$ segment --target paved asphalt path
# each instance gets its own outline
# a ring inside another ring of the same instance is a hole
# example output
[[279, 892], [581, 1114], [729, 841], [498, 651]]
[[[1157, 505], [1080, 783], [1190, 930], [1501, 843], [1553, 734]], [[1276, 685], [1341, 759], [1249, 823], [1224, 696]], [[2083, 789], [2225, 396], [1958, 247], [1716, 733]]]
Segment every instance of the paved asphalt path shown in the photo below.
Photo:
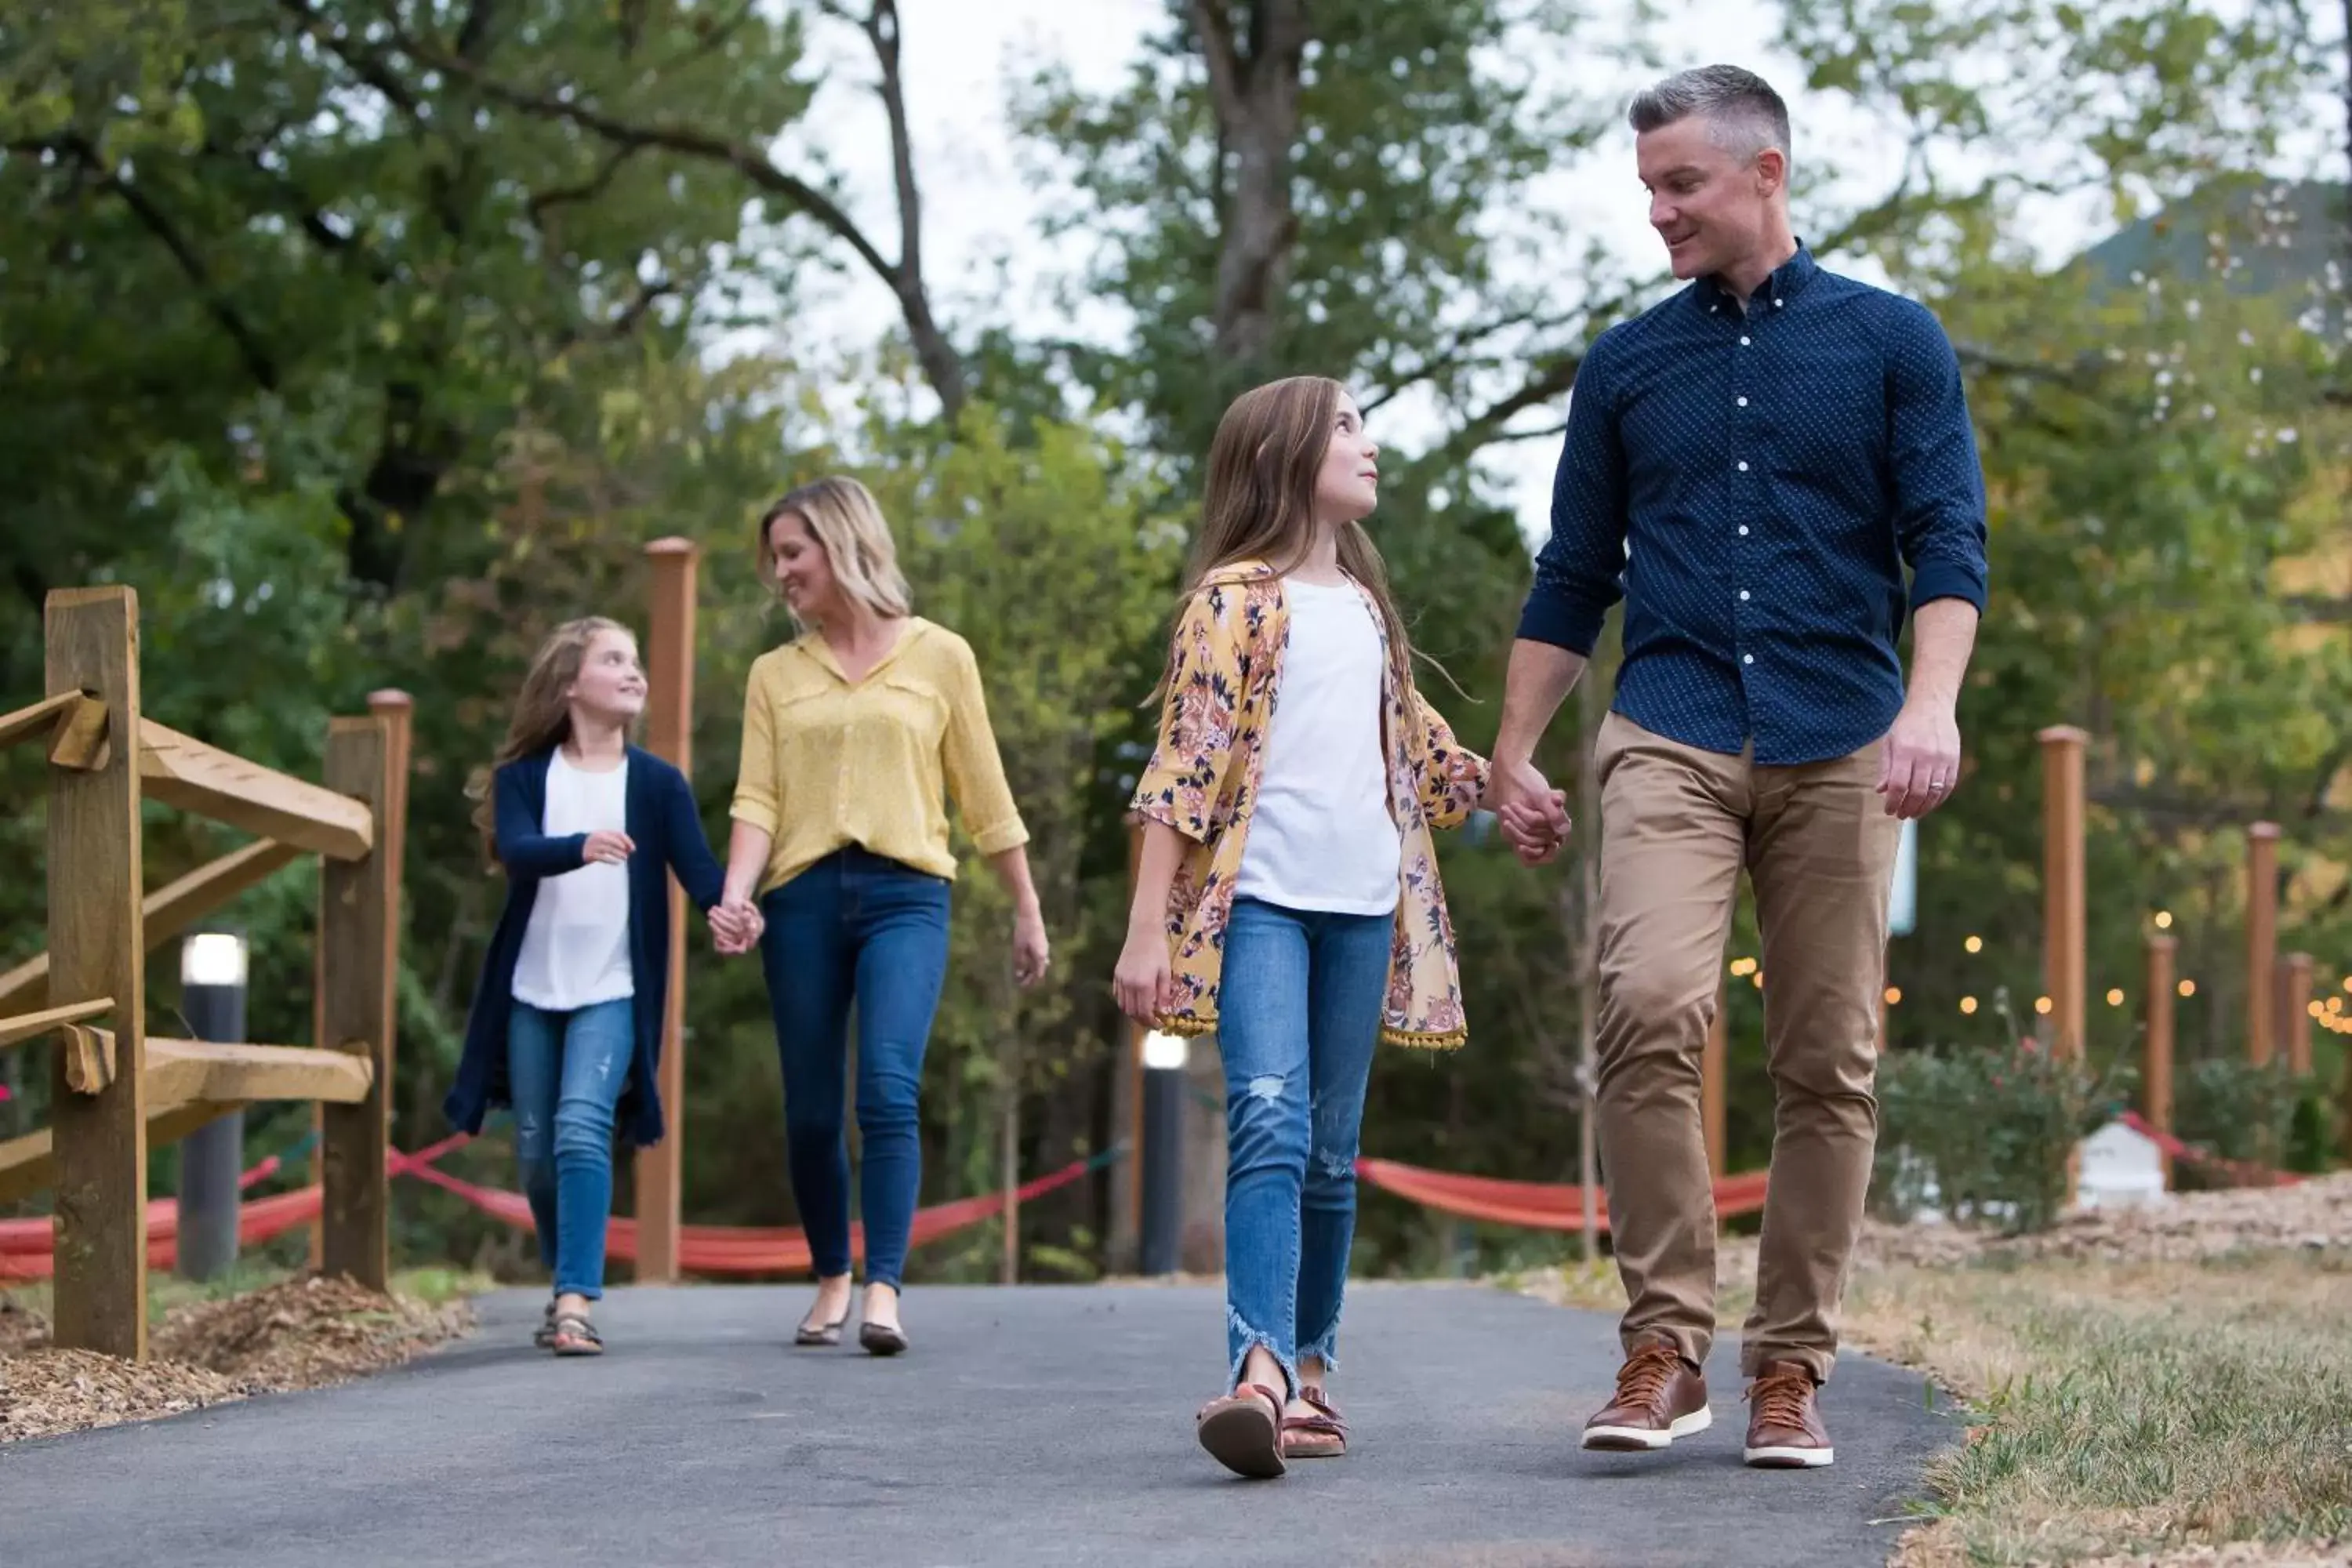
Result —
[[10, 1568], [412, 1568], [445, 1564], [677, 1568], [1035, 1568], [1041, 1564], [1564, 1568], [1591, 1564], [1833, 1565], [1883, 1563], [1927, 1460], [1958, 1431], [1916, 1375], [1850, 1356], [1824, 1396], [1841, 1462], [1822, 1472], [1752, 1472], [1738, 1462], [1744, 1418], [1732, 1342], [1717, 1347], [1714, 1429], [1654, 1458], [1582, 1454], [1574, 1434], [1611, 1388], [1617, 1353], [1610, 1321], [1474, 1286], [1372, 1284], [1352, 1289], [1334, 1390], [1356, 1430], [1355, 1452], [1255, 1484], [1228, 1477], [1192, 1441], [1192, 1412], [1215, 1390], [1223, 1362], [1222, 1300], [1199, 1286], [916, 1289], [906, 1307], [913, 1351], [894, 1361], [785, 1346], [804, 1290], [744, 1287], [616, 1290], [599, 1315], [612, 1348], [602, 1361], [555, 1361], [527, 1345], [542, 1299], [514, 1291], [488, 1298], [478, 1335], [394, 1373], [340, 1389], [257, 1399], [155, 1423], [0, 1447], [0, 1563]]

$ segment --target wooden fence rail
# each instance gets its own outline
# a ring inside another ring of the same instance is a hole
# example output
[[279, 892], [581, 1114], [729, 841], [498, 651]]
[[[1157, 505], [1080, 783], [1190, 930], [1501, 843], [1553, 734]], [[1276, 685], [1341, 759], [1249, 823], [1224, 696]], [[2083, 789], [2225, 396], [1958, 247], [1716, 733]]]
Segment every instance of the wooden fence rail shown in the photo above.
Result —
[[[0, 1144], [0, 1202], [53, 1188], [56, 1234], [55, 1342], [144, 1360], [147, 1151], [257, 1100], [314, 1101], [326, 1107], [324, 1254], [327, 1267], [380, 1289], [386, 1283], [389, 1209], [386, 1163], [402, 831], [406, 793], [405, 697], [376, 693], [370, 716], [332, 721], [323, 787], [251, 763], [145, 718], [142, 711], [136, 594], [125, 586], [57, 590], [45, 605], [47, 699], [0, 717], [0, 745], [47, 741], [47, 952], [0, 975], [0, 1049], [48, 1040], [53, 1058], [50, 1127]], [[146, 954], [306, 852], [324, 858], [318, 945], [319, 1040], [313, 1047], [151, 1038], [145, 1033]], [[148, 797], [262, 837], [152, 892], [143, 890], [140, 803]]]

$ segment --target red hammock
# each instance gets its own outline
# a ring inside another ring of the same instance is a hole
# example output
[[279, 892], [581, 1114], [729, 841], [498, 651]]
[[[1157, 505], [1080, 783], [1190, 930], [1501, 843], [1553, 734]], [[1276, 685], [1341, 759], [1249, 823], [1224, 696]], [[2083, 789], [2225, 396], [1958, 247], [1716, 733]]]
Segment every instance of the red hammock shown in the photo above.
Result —
[[[1358, 1175], [1365, 1182], [1430, 1208], [1467, 1218], [1534, 1229], [1577, 1232], [1582, 1226], [1582, 1187], [1574, 1185], [1496, 1180], [1441, 1172], [1381, 1159], [1364, 1158], [1358, 1161]], [[1754, 1172], [1718, 1179], [1712, 1187], [1718, 1219], [1754, 1213], [1763, 1208], [1767, 1173]], [[1596, 1189], [1593, 1197], [1596, 1228], [1608, 1229], [1606, 1194]]]
[[2296, 1184], [2305, 1179], [2298, 1174], [2281, 1172], [2261, 1164], [2228, 1159], [2186, 1143], [2168, 1132], [2159, 1131], [2137, 1112], [2126, 1110], [2118, 1120], [2157, 1143], [2163, 1152], [2176, 1160], [2221, 1173], [2241, 1187], [2272, 1187]]
[[[679, 1266], [690, 1273], [750, 1275], [804, 1270], [812, 1260], [803, 1233], [793, 1227], [746, 1228], [690, 1225], [682, 1227]], [[521, 1194], [472, 1184], [437, 1170], [435, 1162], [469, 1140], [458, 1134], [411, 1154], [394, 1151], [387, 1162], [391, 1174], [417, 1176], [453, 1193], [488, 1215], [521, 1230], [532, 1226], [528, 1203]], [[322, 1209], [322, 1188], [315, 1184], [294, 1191], [247, 1202], [240, 1210], [240, 1244], [254, 1247], [317, 1219]], [[0, 1221], [0, 1281], [47, 1279], [53, 1273], [54, 1228], [51, 1218]], [[1001, 1212], [1004, 1195], [998, 1192], [919, 1210], [913, 1219], [911, 1243], [921, 1245], [975, 1225]], [[177, 1204], [169, 1198], [151, 1201], [147, 1207], [149, 1267], [168, 1269], [176, 1259]], [[1066, 1185], [1087, 1174], [1092, 1162], [1082, 1160], [1025, 1184], [1017, 1193], [1024, 1203]], [[607, 1223], [608, 1255], [629, 1261], [636, 1257], [637, 1222], [617, 1216]], [[244, 1174], [240, 1185], [249, 1188], [279, 1169], [275, 1155]], [[862, 1226], [852, 1226], [852, 1249], [862, 1247]]]

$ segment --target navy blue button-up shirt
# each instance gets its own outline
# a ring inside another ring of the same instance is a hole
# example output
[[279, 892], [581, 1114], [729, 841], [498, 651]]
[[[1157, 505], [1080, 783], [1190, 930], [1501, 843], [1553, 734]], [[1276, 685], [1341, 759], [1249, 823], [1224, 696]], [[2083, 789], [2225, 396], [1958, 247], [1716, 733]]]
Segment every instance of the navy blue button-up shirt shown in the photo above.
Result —
[[1594, 342], [1575, 382], [1549, 538], [1517, 635], [1590, 655], [1610, 605], [1625, 598], [1624, 656], [1613, 706], [1642, 727], [1695, 748], [1738, 755], [1752, 739], [1757, 763], [1793, 765], [1852, 754], [1886, 732], [1904, 699], [1897, 640], [1905, 616], [1906, 563], [1912, 605], [1955, 596], [1983, 609], [1987, 578], [1982, 477], [1956, 356], [1937, 321], [1920, 304], [1821, 268], [1802, 247], [1741, 305], [1714, 279], [1703, 279]]

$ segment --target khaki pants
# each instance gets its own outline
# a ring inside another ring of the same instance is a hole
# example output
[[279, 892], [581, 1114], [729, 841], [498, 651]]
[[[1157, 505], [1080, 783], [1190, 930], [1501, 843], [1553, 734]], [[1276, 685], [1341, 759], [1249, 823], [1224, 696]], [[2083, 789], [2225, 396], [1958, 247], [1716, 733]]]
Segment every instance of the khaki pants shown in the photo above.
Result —
[[1892, 866], [1900, 829], [1876, 792], [1879, 744], [1838, 761], [1773, 767], [1670, 742], [1612, 712], [1597, 740], [1603, 831], [1601, 868], [1598, 1129], [1615, 1255], [1630, 1303], [1620, 1326], [1626, 1346], [1663, 1331], [1692, 1362], [1704, 1363], [1713, 1338], [1717, 1225], [1701, 1118], [1701, 1052], [1716, 1001], [1739, 870], [1749, 871], [1759, 907], [1769, 1069], [1775, 1088], [1775, 1131], [1755, 1306], [1743, 1330], [1742, 1373], [1751, 1378], [1763, 1360], [1797, 1361], [1825, 1380], [1837, 1348], [1833, 1323], [1870, 1180], [1876, 1128], [1874, 1076]]

